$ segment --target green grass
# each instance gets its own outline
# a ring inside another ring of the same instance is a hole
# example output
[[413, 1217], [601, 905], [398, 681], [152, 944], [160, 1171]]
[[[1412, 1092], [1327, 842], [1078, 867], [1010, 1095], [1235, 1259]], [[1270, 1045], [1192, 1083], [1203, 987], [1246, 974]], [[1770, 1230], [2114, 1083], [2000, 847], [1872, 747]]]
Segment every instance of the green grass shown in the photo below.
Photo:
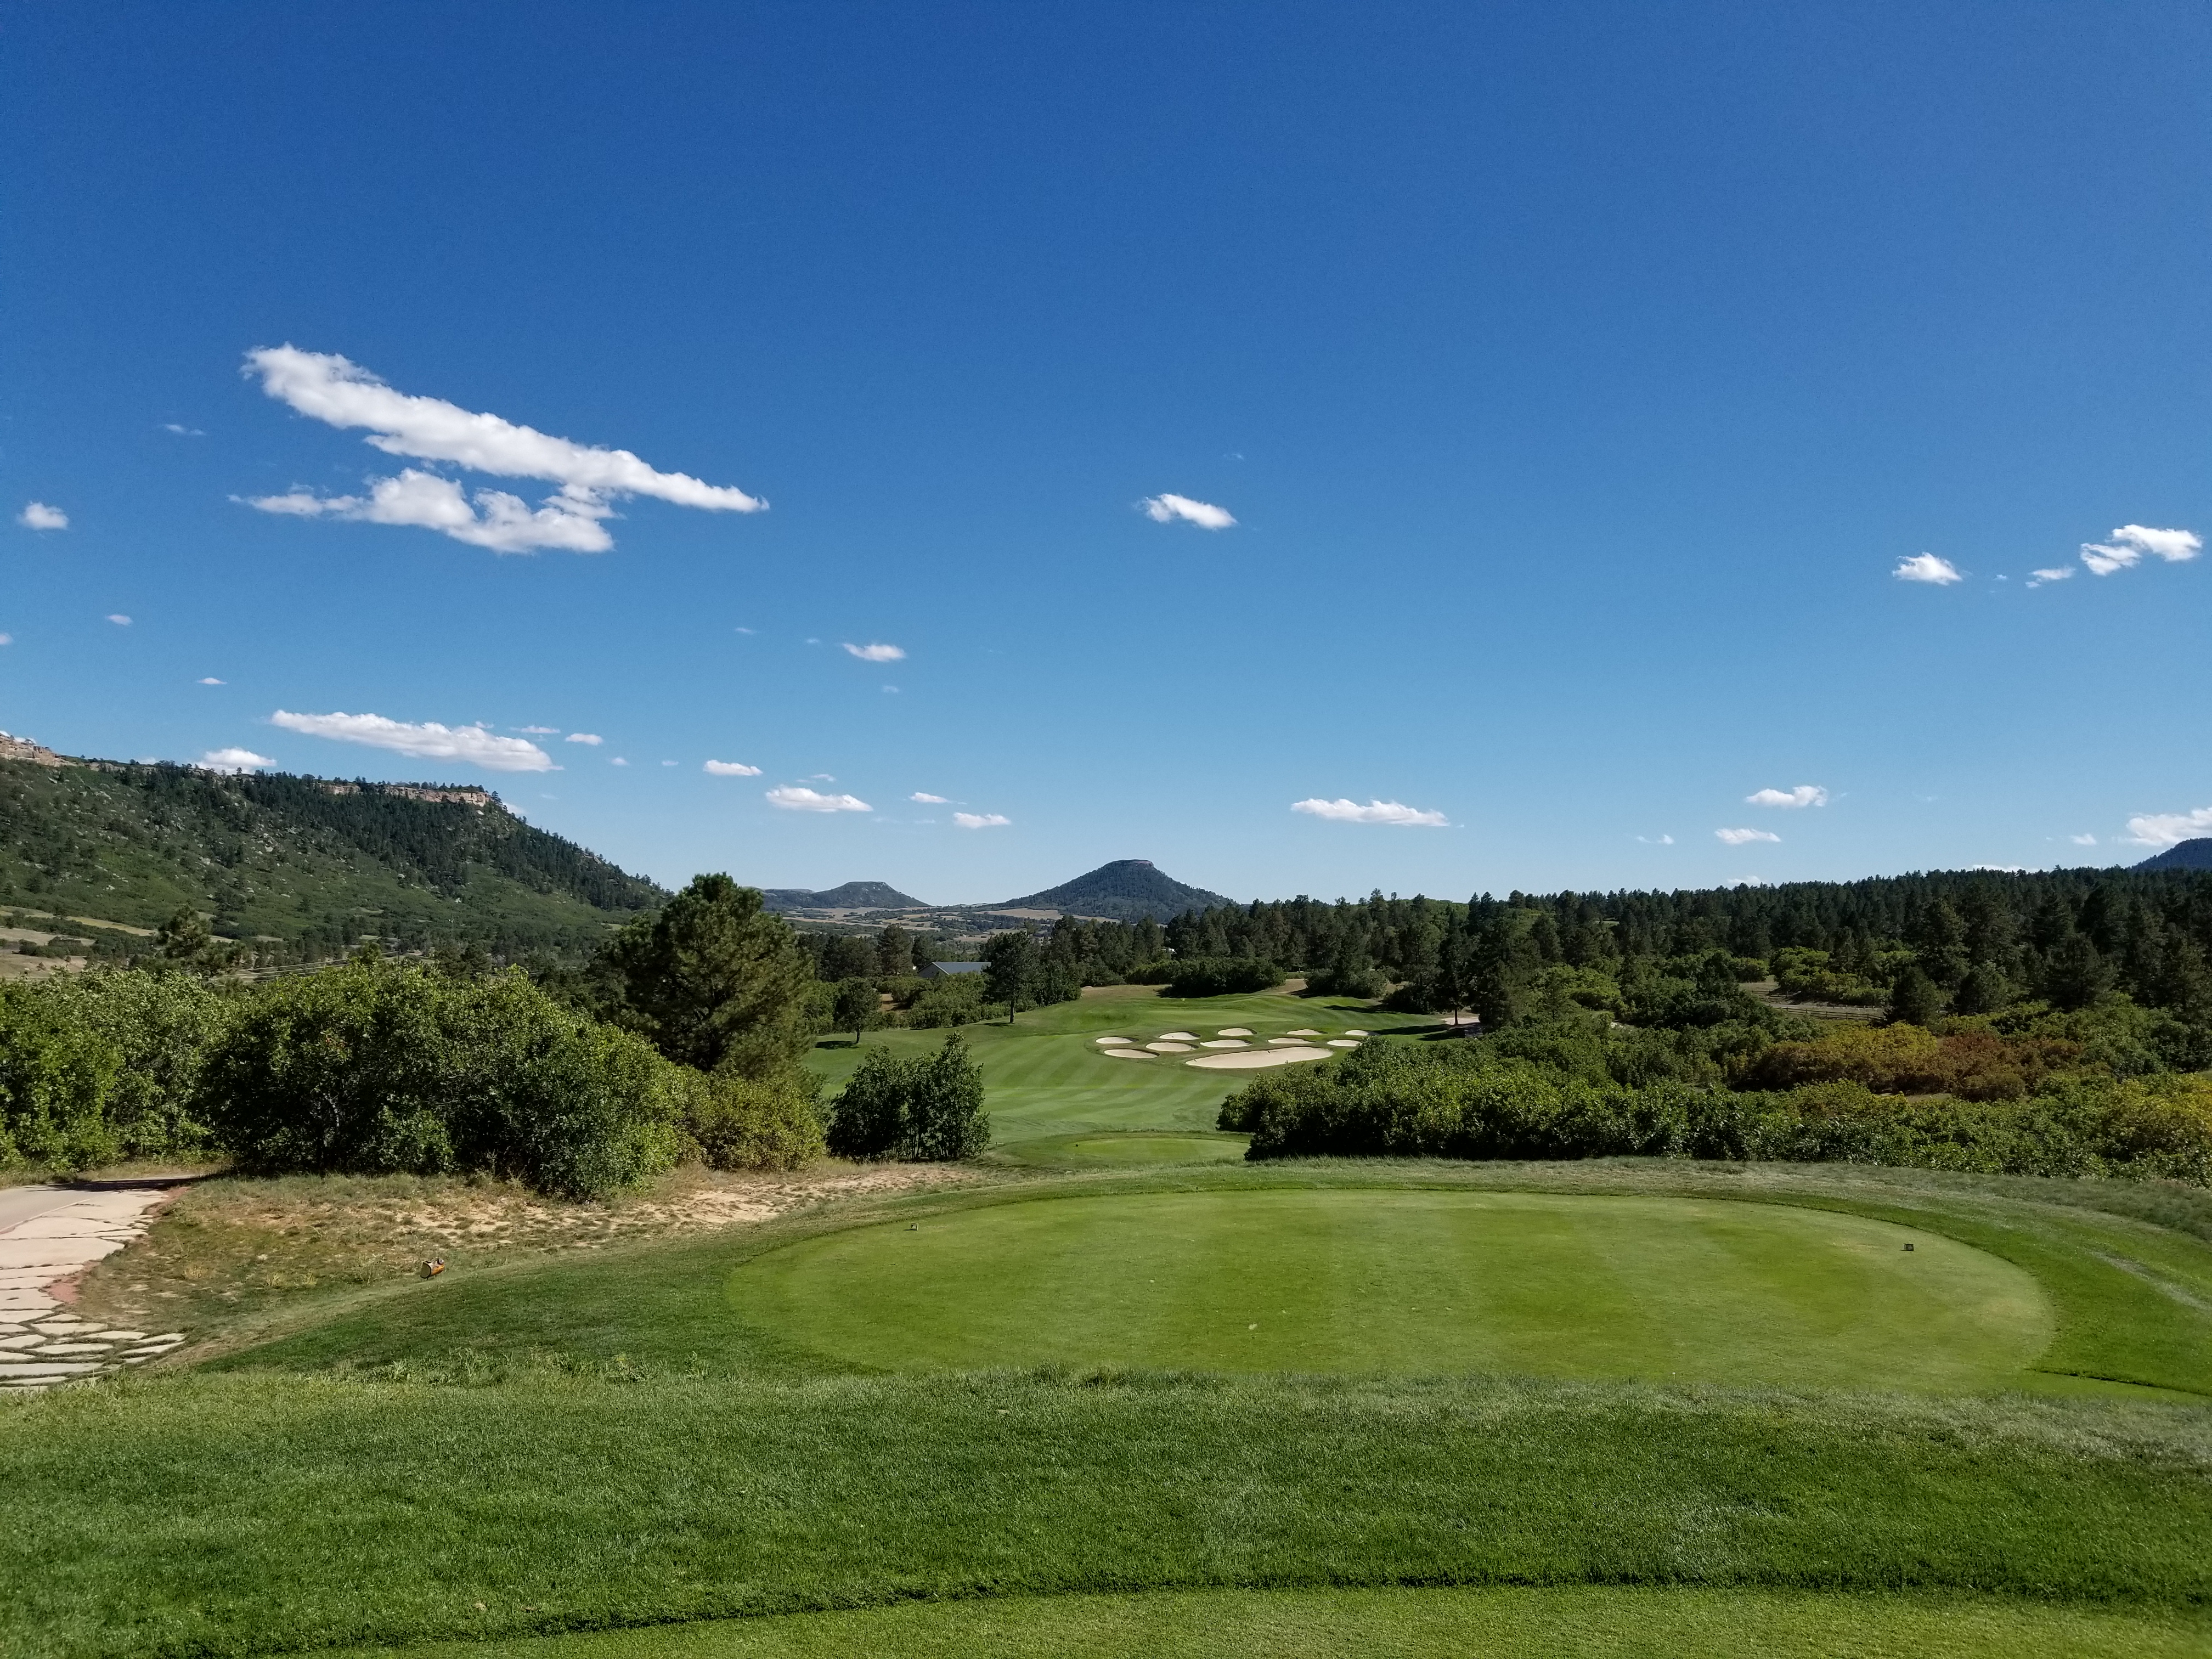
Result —
[[933, 1600], [1151, 1589], [1609, 1583], [1772, 1589], [1962, 1590], [2148, 1612], [2212, 1601], [2212, 1419], [2197, 1409], [2088, 1403], [1773, 1395], [1566, 1384], [970, 1376], [770, 1382], [670, 1378], [623, 1384], [550, 1376], [474, 1388], [259, 1376], [194, 1376], [46, 1395], [0, 1409], [0, 1650], [18, 1656], [246, 1654], [341, 1644], [515, 1635]]
[[[2182, 1659], [2212, 1653], [2212, 1622], [2195, 1615], [2030, 1604], [1982, 1597], [1577, 1588], [1354, 1590], [1222, 1590], [924, 1603], [749, 1620], [707, 1621], [642, 1630], [406, 1649], [410, 1659], [1213, 1659], [1223, 1654], [1298, 1655], [1303, 1659], [1414, 1659], [1415, 1656], [1480, 1655], [1487, 1659], [1709, 1659], [1718, 1653], [1753, 1652], [1771, 1659], [1830, 1659], [1842, 1652], [1869, 1659], [1955, 1659], [1999, 1652], [2017, 1659]], [[349, 1659], [380, 1659], [392, 1650], [353, 1650]]]
[[[1222, 1027], [1248, 1026], [1263, 1039], [1304, 1027], [1328, 1032], [1404, 1023], [1356, 1000], [1297, 997], [1274, 992], [1188, 1000], [1163, 998], [1153, 987], [1115, 987], [1091, 990], [1077, 1001], [1023, 1012], [1011, 1027], [1001, 1022], [961, 1027], [983, 1070], [996, 1146], [1080, 1132], [1212, 1130], [1221, 1101], [1250, 1074], [1192, 1069], [1173, 1055], [1145, 1061], [1109, 1060], [1097, 1053], [1094, 1037], [1112, 1033], [1143, 1042], [1167, 1030], [1185, 1030], [1209, 1036]], [[814, 1048], [809, 1064], [833, 1091], [850, 1074], [862, 1053], [846, 1038], [831, 1038]], [[868, 1034], [862, 1047], [883, 1046], [902, 1056], [932, 1052], [944, 1040], [945, 1031], [893, 1030]]]
[[962, 1370], [1049, 1364], [1226, 1370], [1462, 1372], [1952, 1390], [1997, 1387], [2032, 1365], [2052, 1338], [2052, 1314], [2033, 1275], [1995, 1256], [1934, 1234], [1821, 1210], [1678, 1199], [1370, 1189], [1144, 1194], [1004, 1204], [825, 1234], [762, 1255], [732, 1275], [727, 1297], [736, 1316], [811, 1354], [858, 1368]]

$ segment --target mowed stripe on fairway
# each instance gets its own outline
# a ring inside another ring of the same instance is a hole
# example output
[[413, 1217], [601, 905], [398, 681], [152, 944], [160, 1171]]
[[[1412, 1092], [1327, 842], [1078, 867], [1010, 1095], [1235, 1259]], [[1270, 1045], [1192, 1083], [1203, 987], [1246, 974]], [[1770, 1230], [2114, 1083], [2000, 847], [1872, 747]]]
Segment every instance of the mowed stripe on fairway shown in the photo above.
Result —
[[1149, 1194], [1025, 1201], [825, 1235], [761, 1255], [731, 1275], [727, 1296], [742, 1319], [830, 1362], [896, 1370], [1048, 1364], [1328, 1372], [1474, 1373], [1968, 1391], [2004, 1385], [2032, 1364], [2054, 1334], [2050, 1305], [2029, 1273], [1989, 1254], [1942, 1237], [1831, 1211], [1698, 1200], [1491, 1193], [1335, 1190]]

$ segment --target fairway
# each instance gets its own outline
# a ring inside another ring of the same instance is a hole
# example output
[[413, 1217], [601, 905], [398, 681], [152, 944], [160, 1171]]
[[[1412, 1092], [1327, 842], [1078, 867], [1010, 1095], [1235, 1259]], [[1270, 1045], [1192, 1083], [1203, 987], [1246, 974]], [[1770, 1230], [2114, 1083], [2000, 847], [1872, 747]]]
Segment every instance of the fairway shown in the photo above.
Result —
[[1143, 1194], [1011, 1203], [824, 1235], [768, 1253], [732, 1273], [727, 1295], [739, 1316], [783, 1341], [834, 1363], [887, 1370], [1049, 1365], [1304, 1372], [1508, 1373], [1547, 1376], [1962, 1391], [2000, 1388], [2036, 1361], [2054, 1330], [2044, 1294], [2021, 1269], [1957, 1242], [1858, 1217], [1791, 1206], [1681, 1199], [1358, 1190]]

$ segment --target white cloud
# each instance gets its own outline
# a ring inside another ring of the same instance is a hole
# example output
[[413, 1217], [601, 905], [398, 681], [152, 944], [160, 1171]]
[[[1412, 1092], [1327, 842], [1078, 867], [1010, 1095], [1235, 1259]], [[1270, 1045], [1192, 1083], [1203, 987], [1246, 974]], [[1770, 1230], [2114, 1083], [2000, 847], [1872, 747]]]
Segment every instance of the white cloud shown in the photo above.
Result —
[[1714, 832], [1717, 838], [1730, 846], [1739, 846], [1754, 842], [1779, 842], [1781, 837], [1773, 832], [1755, 828], [1722, 828]]
[[1654, 838], [1638, 836], [1634, 838], [1640, 842], [1650, 845], [1670, 846], [1675, 843], [1670, 834], [1662, 834], [1660, 837]]
[[762, 769], [743, 763], [710, 759], [704, 763], [704, 770], [709, 775], [718, 776], [757, 776], [761, 775]]
[[896, 695], [901, 694], [901, 689], [895, 685], [886, 684], [882, 687], [883, 693]]
[[659, 763], [664, 768], [675, 768], [680, 763], [674, 760], [665, 760]]
[[2185, 813], [2140, 815], [2130, 817], [2126, 823], [2130, 834], [2126, 839], [2136, 844], [2157, 847], [2169, 846], [2185, 840], [2212, 835], [2212, 807], [2204, 807]]
[[598, 734], [578, 732], [569, 733], [565, 740], [568, 742], [598, 747], [605, 742], [603, 737]]
[[739, 635], [756, 635], [757, 630], [752, 628], [739, 626], [733, 630]]
[[895, 645], [882, 643], [863, 645], [844, 642], [842, 647], [848, 653], [858, 659], [871, 662], [886, 662], [903, 659], [907, 653], [903, 649]]
[[1372, 800], [1365, 805], [1341, 798], [1333, 800], [1311, 798], [1293, 803], [1290, 810], [1333, 821], [1408, 827], [1447, 827], [1448, 820], [1442, 811], [1420, 810], [1395, 801]]
[[526, 552], [550, 546], [579, 553], [605, 551], [613, 541], [598, 521], [612, 514], [604, 499], [586, 492], [565, 491], [533, 512], [519, 497], [500, 490], [478, 490], [472, 504], [458, 484], [444, 477], [409, 468], [395, 477], [374, 480], [369, 496], [321, 497], [299, 487], [283, 495], [246, 498], [246, 504], [265, 512], [297, 516], [325, 516], [356, 521], [434, 529], [458, 540], [501, 553]]
[[258, 755], [249, 750], [240, 747], [227, 747], [205, 752], [198, 763], [202, 769], [224, 774], [250, 772], [277, 764], [275, 758]]
[[213, 677], [204, 677], [195, 683], [204, 685], [225, 685], [227, 682], [220, 678]]
[[206, 436], [204, 430], [192, 428], [178, 422], [163, 422], [162, 429], [176, 435], [194, 436]]
[[511, 729], [532, 735], [552, 735], [559, 732], [559, 728], [551, 726], [537, 725], [526, 725]]
[[1759, 790], [1746, 798], [1747, 804], [1762, 806], [1788, 809], [1825, 806], [1830, 799], [1828, 792], [1822, 787], [1807, 784], [1786, 791], [1770, 787]]
[[12, 635], [0, 633], [0, 647], [10, 646], [15, 642]]
[[2069, 580], [2076, 573], [2075, 567], [2057, 567], [2033, 570], [2027, 586], [2031, 588], [2053, 582]]
[[962, 811], [952, 814], [952, 821], [959, 829], [977, 830], [995, 827], [1006, 827], [1011, 824], [1011, 819], [1000, 814], [976, 814]]
[[495, 771], [538, 772], [557, 769], [549, 756], [532, 743], [520, 738], [502, 737], [476, 725], [451, 727], [434, 722], [405, 723], [373, 714], [298, 714], [279, 709], [270, 717], [273, 725], [304, 734], [388, 750], [416, 758], [460, 761]]
[[2094, 574], [2103, 576], [2135, 565], [2147, 554], [2174, 563], [2197, 558], [2203, 546], [2201, 538], [2189, 530], [2160, 529], [2129, 524], [2112, 530], [2109, 544], [2083, 544], [2080, 550], [2081, 561]]
[[921, 804], [938, 805], [951, 804], [950, 799], [924, 792], [915, 792], [907, 798], [909, 801]]
[[582, 445], [437, 398], [403, 394], [341, 356], [303, 351], [289, 345], [247, 352], [245, 373], [260, 377], [264, 392], [301, 413], [341, 428], [368, 428], [368, 443], [388, 454], [448, 463], [495, 476], [547, 480], [561, 486], [535, 513], [513, 495], [491, 489], [476, 492], [473, 507], [452, 480], [410, 468], [395, 478], [374, 480], [369, 497], [319, 498], [305, 489], [251, 501], [264, 511], [338, 517], [435, 529], [460, 540], [506, 553], [551, 546], [580, 552], [605, 550], [612, 542], [599, 521], [611, 515], [611, 501], [638, 494], [702, 510], [750, 512], [764, 509], [766, 502], [733, 487], [713, 486], [687, 474], [660, 472], [629, 451]]
[[808, 781], [833, 782], [836, 781], [833, 775], [823, 773], [820, 774], [808, 775]]
[[1164, 524], [1180, 520], [1213, 532], [1236, 526], [1235, 517], [1221, 507], [1170, 492], [1139, 501], [1137, 507], [1154, 521]]
[[108, 613], [104, 619], [118, 627], [131, 627], [133, 620], [129, 615], [121, 613]]
[[827, 795], [801, 786], [780, 786], [766, 791], [766, 798], [772, 805], [786, 810], [817, 812], [870, 811], [873, 810], [868, 804], [849, 794]]
[[1947, 560], [1930, 553], [1923, 552], [1911, 557], [1901, 559], [1892, 573], [1896, 579], [1912, 582], [1943, 585], [1956, 583], [1964, 580], [1963, 574]]
[[2098, 837], [2094, 834], [2081, 834], [2069, 836], [2069, 840], [2075, 844], [2083, 846], [2094, 846], [2098, 844]]
[[17, 521], [27, 527], [38, 531], [64, 530], [69, 527], [70, 520], [64, 510], [34, 500], [27, 502], [18, 516]]
[[625, 757], [617, 757], [611, 759], [610, 763], [612, 766], [622, 767], [629, 767], [629, 763]]

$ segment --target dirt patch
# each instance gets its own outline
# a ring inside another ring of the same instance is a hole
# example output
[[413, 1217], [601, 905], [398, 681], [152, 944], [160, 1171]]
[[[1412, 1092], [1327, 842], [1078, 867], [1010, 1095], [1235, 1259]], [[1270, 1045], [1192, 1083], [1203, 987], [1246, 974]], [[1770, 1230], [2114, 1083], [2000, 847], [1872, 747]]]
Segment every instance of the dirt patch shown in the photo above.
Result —
[[81, 1306], [113, 1322], [200, 1329], [247, 1313], [421, 1273], [426, 1262], [443, 1260], [452, 1267], [582, 1249], [656, 1237], [681, 1237], [752, 1224], [818, 1205], [993, 1178], [964, 1165], [855, 1165], [826, 1161], [805, 1170], [764, 1174], [681, 1169], [645, 1190], [609, 1203], [569, 1203], [546, 1199], [514, 1183], [418, 1177], [220, 1177], [189, 1188], [159, 1218], [143, 1238], [89, 1270], [80, 1285]]

